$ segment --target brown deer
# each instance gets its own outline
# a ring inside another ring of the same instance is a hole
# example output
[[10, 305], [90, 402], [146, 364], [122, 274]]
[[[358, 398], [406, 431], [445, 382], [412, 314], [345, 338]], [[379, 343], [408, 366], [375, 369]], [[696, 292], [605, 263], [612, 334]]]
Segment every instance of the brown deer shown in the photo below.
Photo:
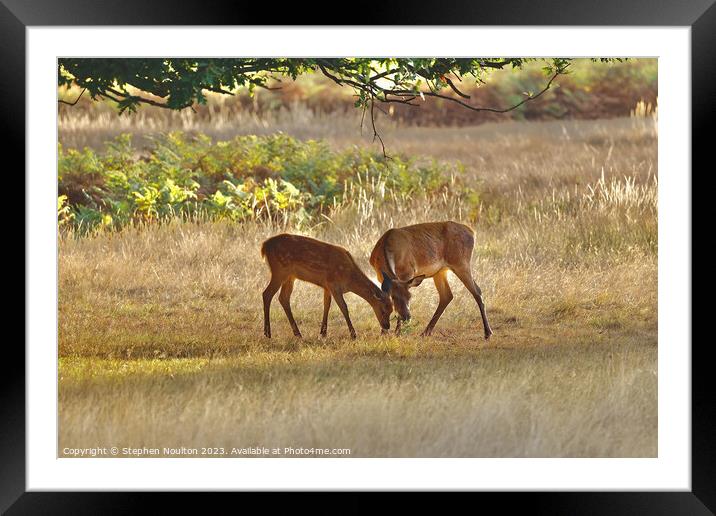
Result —
[[271, 279], [263, 294], [264, 320], [264, 335], [271, 338], [270, 319], [270, 303], [280, 287], [279, 300], [287, 316], [295, 336], [302, 337], [291, 310], [290, 299], [295, 279], [309, 282], [324, 288], [324, 308], [320, 336], [326, 336], [331, 297], [335, 300], [344, 316], [352, 338], [356, 337], [343, 294], [349, 292], [353, 292], [367, 301], [372, 307], [384, 333], [391, 327], [389, 321], [392, 310], [392, 303], [388, 294], [384, 292], [365, 275], [355, 262], [350, 253], [344, 248], [311, 238], [288, 234], [281, 234], [268, 239], [262, 244], [261, 253], [266, 260], [271, 271]]
[[400, 332], [400, 323], [411, 318], [409, 307], [410, 297], [409, 288], [418, 286], [426, 277], [432, 277], [439, 294], [439, 303], [435, 313], [422, 334], [426, 336], [431, 334], [435, 325], [453, 297], [447, 278], [447, 273], [450, 269], [462, 282], [476, 300], [482, 318], [485, 340], [493, 334], [488, 321], [480, 287], [474, 281], [471, 271], [471, 260], [474, 244], [474, 231], [467, 226], [451, 221], [446, 222], [426, 223], [391, 229], [384, 233], [375, 246], [370, 257], [370, 263], [375, 270], [383, 291], [390, 294], [395, 309], [399, 316], [395, 332]]

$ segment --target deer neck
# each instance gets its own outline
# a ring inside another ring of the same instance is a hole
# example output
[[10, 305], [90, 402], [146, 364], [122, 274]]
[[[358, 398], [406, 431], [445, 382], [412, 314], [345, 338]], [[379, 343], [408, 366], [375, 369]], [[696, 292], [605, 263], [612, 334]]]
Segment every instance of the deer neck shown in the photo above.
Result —
[[353, 279], [351, 287], [351, 291], [365, 300], [372, 305], [375, 298], [375, 294], [377, 294], [378, 287], [361, 271], [355, 271], [353, 275]]

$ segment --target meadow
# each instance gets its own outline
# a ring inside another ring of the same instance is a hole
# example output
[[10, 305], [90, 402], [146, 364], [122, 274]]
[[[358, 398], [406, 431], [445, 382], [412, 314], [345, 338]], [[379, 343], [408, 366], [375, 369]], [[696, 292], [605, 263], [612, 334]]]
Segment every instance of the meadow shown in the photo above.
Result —
[[[460, 127], [422, 127], [383, 120], [381, 128], [389, 153], [408, 170], [436, 170], [442, 179], [419, 185], [391, 180], [392, 167], [368, 134], [360, 136], [357, 118], [300, 111], [264, 124], [263, 135], [281, 131], [299, 141], [321, 140], [331, 152], [367, 153], [374, 173], [346, 179], [332, 201], [299, 218], [299, 206], [285, 206], [282, 214], [255, 208], [240, 218], [196, 212], [170, 217], [133, 217], [118, 225], [97, 223], [87, 232], [68, 219], [59, 234], [59, 449], [94, 446], [141, 447], [306, 448], [349, 449], [350, 457], [652, 457], [657, 455], [657, 125], [652, 115], [600, 120], [512, 121]], [[346, 246], [369, 277], [368, 255], [385, 229], [429, 220], [457, 220], [476, 231], [473, 274], [482, 289], [494, 335], [484, 342], [478, 309], [466, 289], [451, 275], [454, 298], [429, 339], [418, 336], [437, 305], [437, 293], [430, 280], [413, 290], [412, 321], [400, 335], [383, 336], [369, 306], [353, 294], [345, 297], [359, 338], [352, 341], [339, 310], [332, 306], [327, 338], [319, 338], [322, 289], [297, 281], [292, 300], [293, 312], [305, 338], [296, 340], [276, 299], [272, 306], [273, 340], [264, 339], [261, 293], [270, 276], [258, 252], [263, 239], [280, 232], [295, 232]], [[78, 126], [63, 134], [62, 118], [59, 133], [66, 149], [84, 138]], [[262, 132], [239, 124], [228, 134], [213, 134], [213, 141]], [[152, 150], [140, 146], [134, 159], [152, 162]], [[149, 133], [151, 129], [129, 126], [115, 131]], [[108, 151], [98, 144], [93, 152], [101, 157]]]

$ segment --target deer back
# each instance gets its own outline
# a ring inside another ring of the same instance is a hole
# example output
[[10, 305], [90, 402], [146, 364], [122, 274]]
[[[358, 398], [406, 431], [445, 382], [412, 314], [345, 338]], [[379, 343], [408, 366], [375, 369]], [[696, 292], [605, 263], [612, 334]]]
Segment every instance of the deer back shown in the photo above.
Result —
[[382, 283], [384, 274], [388, 275], [390, 279], [402, 282], [408, 282], [417, 277], [431, 277], [445, 267], [453, 268], [469, 262], [474, 244], [474, 232], [468, 226], [450, 221], [447, 222], [423, 223], [389, 230], [380, 238], [371, 255], [371, 264], [378, 274], [378, 278]]

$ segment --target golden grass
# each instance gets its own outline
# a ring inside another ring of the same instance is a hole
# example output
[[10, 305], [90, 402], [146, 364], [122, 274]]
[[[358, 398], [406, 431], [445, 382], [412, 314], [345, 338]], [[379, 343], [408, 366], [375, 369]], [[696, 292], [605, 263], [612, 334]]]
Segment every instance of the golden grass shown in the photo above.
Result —
[[488, 457], [635, 456], [656, 455], [654, 432], [656, 417], [649, 394], [656, 390], [655, 347], [635, 341], [613, 345], [607, 340], [551, 347], [484, 347], [468, 341], [450, 344], [391, 338], [386, 342], [362, 341], [355, 345], [333, 342], [324, 347], [314, 339], [303, 344], [220, 359], [187, 359], [168, 361], [101, 361], [85, 358], [62, 361], [65, 388], [62, 395], [61, 424], [72, 425], [61, 432], [60, 447], [86, 444], [125, 447], [240, 447], [349, 448], [353, 457], [370, 456], [404, 457], [477, 456]]
[[351, 448], [351, 456], [415, 456], [554, 457], [651, 456], [657, 455], [657, 280], [656, 127], [653, 119], [642, 118], [589, 122], [511, 123], [458, 129], [416, 128], [392, 132], [392, 150], [442, 159], [461, 157], [467, 168], [459, 180], [476, 187], [481, 199], [469, 201], [450, 195], [389, 200], [378, 206], [373, 184], [336, 209], [328, 218], [299, 232], [346, 246], [367, 273], [370, 249], [385, 228], [428, 220], [461, 219], [477, 232], [473, 271], [484, 294], [495, 336], [484, 342], [475, 302], [454, 277], [450, 278], [455, 297], [429, 339], [417, 337], [437, 304], [436, 291], [429, 280], [413, 291], [413, 322], [400, 337], [381, 337], [371, 308], [356, 296], [346, 297], [359, 340], [351, 341], [339, 310], [332, 308], [327, 339], [318, 338], [323, 294], [319, 288], [298, 282], [291, 303], [305, 339], [294, 339], [278, 301], [272, 305], [274, 340], [262, 338], [261, 294], [269, 275], [259, 256], [259, 244], [270, 235], [294, 228], [268, 223], [168, 223], [81, 238], [66, 235], [59, 239], [59, 344], [60, 448], [89, 446], [148, 447], [292, 447]]

